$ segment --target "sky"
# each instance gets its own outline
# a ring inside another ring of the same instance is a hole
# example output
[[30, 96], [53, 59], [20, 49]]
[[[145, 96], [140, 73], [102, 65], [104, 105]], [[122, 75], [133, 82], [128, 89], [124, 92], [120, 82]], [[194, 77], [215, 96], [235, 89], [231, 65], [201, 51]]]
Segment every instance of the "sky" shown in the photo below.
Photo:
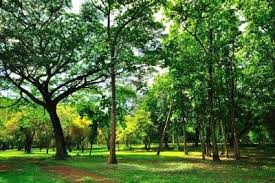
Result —
[[81, 5], [85, 0], [72, 0], [72, 12], [77, 13], [80, 11]]

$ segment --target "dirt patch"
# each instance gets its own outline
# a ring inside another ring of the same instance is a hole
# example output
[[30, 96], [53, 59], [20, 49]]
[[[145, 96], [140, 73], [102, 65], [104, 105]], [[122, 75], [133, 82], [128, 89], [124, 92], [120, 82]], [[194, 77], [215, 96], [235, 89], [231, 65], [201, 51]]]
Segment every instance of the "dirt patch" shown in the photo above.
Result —
[[91, 180], [96, 182], [105, 183], [114, 183], [116, 182], [112, 180], [95, 174], [87, 171], [76, 168], [65, 166], [42, 166], [43, 169], [51, 173], [56, 174], [73, 183], [77, 183], [84, 182], [88, 180]]
[[1, 165], [0, 166], [0, 172], [4, 172], [8, 171], [12, 169], [12, 167], [8, 165], [3, 164]]

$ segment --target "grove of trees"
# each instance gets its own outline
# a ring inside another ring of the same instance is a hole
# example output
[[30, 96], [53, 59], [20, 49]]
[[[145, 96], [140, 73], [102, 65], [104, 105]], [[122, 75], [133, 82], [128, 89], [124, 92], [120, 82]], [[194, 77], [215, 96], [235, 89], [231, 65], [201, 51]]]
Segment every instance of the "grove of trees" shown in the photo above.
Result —
[[86, 0], [78, 13], [68, 11], [73, 7], [70, 0], [6, 0], [1, 3], [0, 14], [0, 150], [16, 149], [31, 153], [33, 147], [45, 149], [48, 154], [50, 148], [54, 148], [57, 159], [65, 159], [72, 150], [78, 149], [83, 152], [88, 149], [91, 156], [94, 144], [105, 144], [110, 153], [108, 163], [117, 164], [116, 150], [120, 144], [124, 144], [131, 151], [134, 144], [143, 144], [146, 151], [155, 151], [158, 156], [163, 149], [171, 149], [171, 143], [176, 144], [177, 149], [187, 154], [189, 146], [201, 147], [202, 159], [209, 157], [218, 162], [221, 156], [227, 158], [232, 155], [238, 161], [241, 157], [240, 148], [244, 145], [256, 143], [265, 144], [275, 143], [275, 2], [267, 0], [236, 0], [232, 1], [212, 0], [138, 0], [134, 1], [124, 0]]

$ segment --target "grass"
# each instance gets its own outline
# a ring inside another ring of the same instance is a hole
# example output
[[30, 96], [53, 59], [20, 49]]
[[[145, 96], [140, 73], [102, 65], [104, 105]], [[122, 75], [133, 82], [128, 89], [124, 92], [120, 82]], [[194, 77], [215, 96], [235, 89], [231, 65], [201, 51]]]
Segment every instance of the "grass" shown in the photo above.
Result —
[[8, 171], [0, 171], [0, 183], [34, 183], [38, 182], [45, 183], [67, 183], [67, 181], [66, 181], [59, 177], [59, 178], [55, 177], [44, 171], [38, 166], [32, 163], [25, 160], [20, 160], [16, 159], [18, 160], [2, 160], [1, 159], [0, 164], [6, 164], [10, 167]]
[[[66, 182], [60, 177], [51, 175], [40, 168], [37, 164], [38, 161], [53, 166], [63, 165], [86, 170], [100, 176], [107, 177], [117, 182], [127, 182], [132, 183], [136, 182], [149, 183], [173, 182], [208, 183], [224, 182], [225, 183], [240, 183], [247, 182], [252, 183], [267, 182], [275, 182], [275, 148], [270, 147], [266, 148], [248, 147], [250, 148], [242, 148], [243, 159], [237, 162], [231, 159], [223, 160], [220, 162], [212, 162], [210, 159], [202, 161], [198, 150], [194, 149], [185, 156], [183, 152], [171, 151], [161, 152], [161, 156], [156, 156], [154, 152], [146, 152], [139, 149], [132, 151], [127, 151], [123, 150], [118, 152], [118, 165], [108, 165], [107, 162], [108, 153], [105, 149], [98, 147], [93, 152], [90, 158], [87, 151], [83, 154], [77, 151], [73, 152], [68, 160], [62, 161], [57, 161], [52, 158], [53, 152], [46, 156], [44, 152], [40, 152], [36, 150], [31, 154], [27, 154], [13, 150], [10, 151], [0, 152], [0, 163], [11, 165], [12, 169], [4, 172], [0, 172], [0, 183], [11, 182], [19, 183], [20, 182], [38, 182], [42, 183], [53, 182]], [[90, 179], [85, 182], [92, 182]]]

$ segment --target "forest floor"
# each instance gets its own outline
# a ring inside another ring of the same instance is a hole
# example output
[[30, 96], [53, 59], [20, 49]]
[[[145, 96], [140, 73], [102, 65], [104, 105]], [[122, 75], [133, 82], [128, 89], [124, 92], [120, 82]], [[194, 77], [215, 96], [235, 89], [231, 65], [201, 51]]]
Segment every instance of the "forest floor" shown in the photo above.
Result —
[[223, 158], [221, 162], [212, 162], [211, 159], [201, 160], [199, 149], [190, 149], [189, 154], [184, 156], [183, 152], [175, 151], [169, 151], [161, 152], [161, 156], [156, 156], [154, 152], [146, 152], [141, 149], [137, 149], [130, 151], [118, 151], [118, 165], [107, 165], [108, 152], [104, 149], [99, 147], [93, 150], [92, 156], [88, 156], [88, 152], [82, 153], [75, 151], [71, 153], [71, 157], [66, 160], [53, 160], [54, 151], [48, 155], [35, 149], [32, 154], [26, 154], [21, 151], [12, 150], [4, 151], [0, 151], [0, 183], [47, 183], [92, 182], [111, 183], [115, 182], [122, 183], [126, 182], [133, 183], [137, 182], [146, 183], [159, 183], [164, 182], [179, 183], [183, 182], [190, 183], [257, 183], [275, 183], [275, 148], [261, 146], [261, 147], [249, 147], [242, 148], [242, 160], [236, 161], [231, 158], [227, 159]]

